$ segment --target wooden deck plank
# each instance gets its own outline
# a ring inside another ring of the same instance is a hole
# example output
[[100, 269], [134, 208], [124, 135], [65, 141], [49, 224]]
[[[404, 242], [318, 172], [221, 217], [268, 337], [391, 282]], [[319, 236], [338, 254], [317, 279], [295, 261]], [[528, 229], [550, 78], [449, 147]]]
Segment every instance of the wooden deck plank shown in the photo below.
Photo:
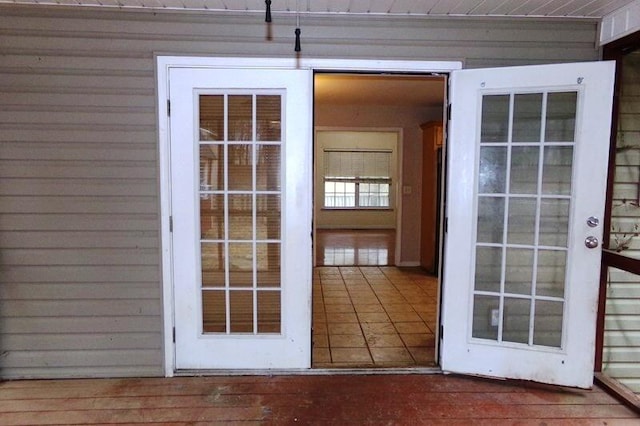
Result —
[[640, 424], [635, 412], [624, 406], [597, 387], [592, 390], [579, 390], [513, 382], [440, 375], [351, 375], [329, 376], [300, 375], [296, 376], [234, 376], [140, 379], [115, 379], [0, 382], [0, 425], [105, 424], [253, 424], [260, 423], [283, 424], [464, 424], [528, 423], [565, 424]]

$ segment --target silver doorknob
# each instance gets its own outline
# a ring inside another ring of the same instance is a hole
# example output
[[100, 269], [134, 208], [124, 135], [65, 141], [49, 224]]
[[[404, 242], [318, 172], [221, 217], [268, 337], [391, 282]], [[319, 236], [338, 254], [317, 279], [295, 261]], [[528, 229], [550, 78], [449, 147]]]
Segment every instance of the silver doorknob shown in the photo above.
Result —
[[596, 237], [592, 236], [588, 236], [585, 240], [585, 246], [590, 249], [592, 249], [598, 247], [599, 243], [598, 239]]

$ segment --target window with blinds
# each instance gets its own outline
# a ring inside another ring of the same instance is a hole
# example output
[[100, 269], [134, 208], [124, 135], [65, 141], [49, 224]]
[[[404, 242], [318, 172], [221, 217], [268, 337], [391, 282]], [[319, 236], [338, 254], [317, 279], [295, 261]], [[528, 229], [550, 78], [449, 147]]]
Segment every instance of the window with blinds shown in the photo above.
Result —
[[324, 208], [373, 209], [391, 209], [390, 202], [391, 170], [391, 151], [351, 150], [324, 150]]

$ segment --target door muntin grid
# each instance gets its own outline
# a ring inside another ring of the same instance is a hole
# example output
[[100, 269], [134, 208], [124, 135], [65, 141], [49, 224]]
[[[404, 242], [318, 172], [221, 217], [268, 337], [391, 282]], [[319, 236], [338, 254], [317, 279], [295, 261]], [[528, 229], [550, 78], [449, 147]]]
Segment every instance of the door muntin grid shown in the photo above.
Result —
[[534, 346], [561, 349], [563, 344], [566, 281], [572, 182], [572, 169], [575, 140], [576, 117], [579, 94], [574, 90], [555, 91], [483, 93], [480, 119], [478, 177], [476, 192], [476, 227], [473, 305], [470, 330], [472, 338], [500, 344]]
[[199, 245], [200, 258], [201, 333], [206, 334], [280, 334], [282, 330], [281, 286], [282, 168], [284, 92], [279, 90], [226, 91], [196, 91], [196, 100], [199, 158]]

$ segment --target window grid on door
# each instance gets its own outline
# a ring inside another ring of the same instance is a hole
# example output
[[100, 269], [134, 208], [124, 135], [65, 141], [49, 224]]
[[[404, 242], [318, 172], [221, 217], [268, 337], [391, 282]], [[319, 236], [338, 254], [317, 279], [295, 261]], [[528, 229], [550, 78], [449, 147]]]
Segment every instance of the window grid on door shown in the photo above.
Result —
[[227, 91], [198, 93], [199, 164], [200, 234], [200, 285], [203, 333], [242, 334], [269, 334], [281, 332], [281, 198], [282, 108], [284, 95], [279, 91]]
[[570, 208], [571, 182], [577, 100], [577, 91], [552, 92], [485, 94], [482, 98], [479, 167], [477, 194], [475, 276], [471, 337], [501, 343], [543, 346], [561, 348], [565, 300], [564, 287], [568, 250], [568, 223]]

